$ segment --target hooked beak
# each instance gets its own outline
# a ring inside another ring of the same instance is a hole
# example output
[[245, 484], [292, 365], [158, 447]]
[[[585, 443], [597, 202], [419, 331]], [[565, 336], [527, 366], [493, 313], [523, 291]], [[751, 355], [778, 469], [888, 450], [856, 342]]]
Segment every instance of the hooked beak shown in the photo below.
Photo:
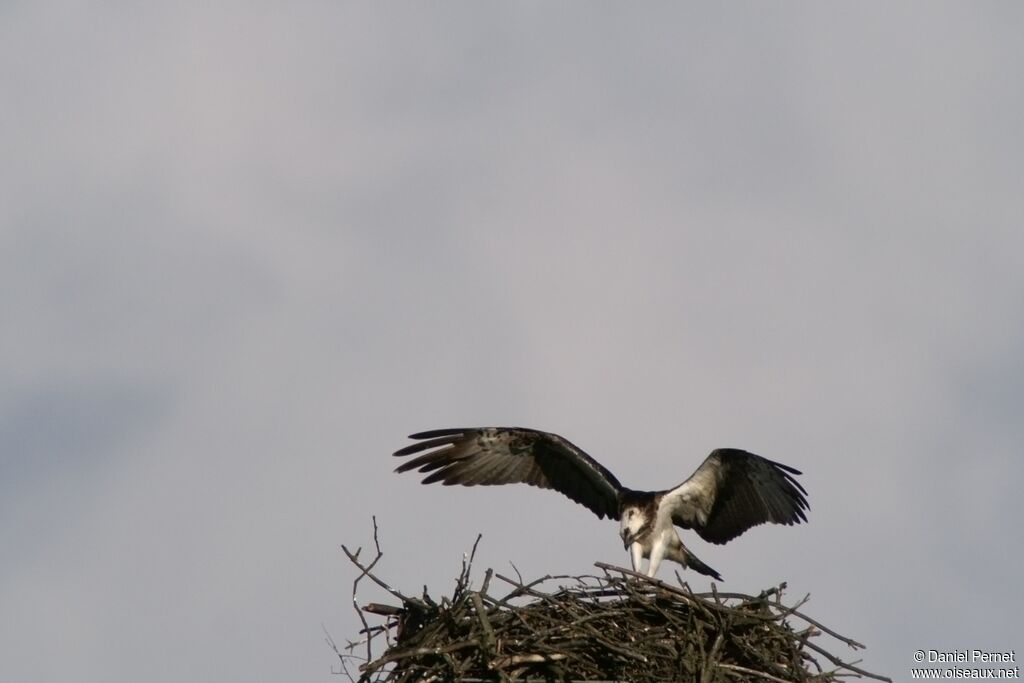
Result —
[[624, 548], [628, 550], [630, 546], [634, 539], [634, 534], [627, 528], [625, 528], [620, 531], [620, 536], [623, 540]]

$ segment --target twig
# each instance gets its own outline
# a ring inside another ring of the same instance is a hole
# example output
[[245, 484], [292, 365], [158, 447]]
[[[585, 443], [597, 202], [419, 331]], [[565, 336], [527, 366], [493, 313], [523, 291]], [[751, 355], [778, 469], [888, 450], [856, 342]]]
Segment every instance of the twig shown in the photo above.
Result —
[[824, 656], [836, 666], [847, 669], [856, 673], [861, 676], [892, 683], [890, 678], [870, 673], [840, 659], [813, 643], [809, 642], [805, 642], [806, 646]]
[[341, 671], [335, 672], [332, 668], [332, 673], [337, 674], [344, 674], [353, 683], [355, 683], [355, 680], [349, 671], [346, 664], [345, 657], [340, 651], [324, 624], [320, 624], [325, 636], [325, 640], [339, 659], [341, 666]]
[[717, 666], [728, 671], [733, 671], [742, 674], [743, 680], [749, 680], [749, 676], [754, 676], [779, 683], [791, 683], [784, 679], [776, 677], [763, 671], [759, 671], [739, 665], [724, 663], [718, 663]]
[[483, 602], [479, 593], [472, 593], [471, 599], [475, 608], [476, 615], [484, 632], [482, 640], [482, 645], [489, 653], [493, 653], [495, 648], [495, 636], [494, 631], [487, 617], [487, 609], [484, 607]]
[[[369, 626], [364, 615], [362, 610], [358, 606], [357, 598], [358, 586], [363, 577], [369, 575], [372, 579], [376, 579], [370, 572], [383, 555], [380, 549], [378, 538], [378, 528], [375, 515], [372, 517], [373, 529], [373, 536], [377, 554], [370, 564], [365, 567], [359, 564], [358, 558], [361, 548], [357, 550], [355, 554], [350, 553], [346, 547], [342, 544], [342, 549], [353, 563], [362, 570], [353, 582], [352, 589], [352, 604], [355, 611], [363, 626], [363, 631], [369, 633]], [[368, 634], [366, 641], [367, 663], [372, 659], [371, 637]]]

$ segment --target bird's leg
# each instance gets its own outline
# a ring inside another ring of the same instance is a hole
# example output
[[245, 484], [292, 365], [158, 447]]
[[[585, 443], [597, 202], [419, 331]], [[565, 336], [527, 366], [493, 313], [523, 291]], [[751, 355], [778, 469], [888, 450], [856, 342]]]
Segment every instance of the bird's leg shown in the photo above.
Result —
[[639, 572], [641, 571], [642, 554], [642, 545], [638, 542], [635, 541], [630, 544], [630, 552], [632, 567], [634, 571]]
[[655, 537], [650, 554], [647, 576], [653, 578], [656, 574], [661, 562], [665, 555], [667, 548], [667, 544], [664, 538], [664, 534], [659, 534]]

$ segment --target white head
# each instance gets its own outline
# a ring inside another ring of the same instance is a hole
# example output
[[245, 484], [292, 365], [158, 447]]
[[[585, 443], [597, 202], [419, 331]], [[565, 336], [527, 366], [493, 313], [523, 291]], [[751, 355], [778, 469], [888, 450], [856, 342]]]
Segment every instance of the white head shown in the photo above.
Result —
[[623, 507], [620, 513], [620, 535], [626, 548], [627, 548], [633, 543], [650, 522], [644, 508], [637, 506], [629, 505]]

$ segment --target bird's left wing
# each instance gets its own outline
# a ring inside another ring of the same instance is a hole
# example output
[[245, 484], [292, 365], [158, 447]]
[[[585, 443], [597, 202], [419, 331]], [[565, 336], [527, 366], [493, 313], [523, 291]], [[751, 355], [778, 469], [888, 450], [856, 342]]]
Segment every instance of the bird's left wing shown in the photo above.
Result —
[[746, 451], [735, 449], [716, 449], [705, 460], [692, 476], [675, 489], [665, 492], [661, 504], [668, 507], [674, 523], [680, 527], [693, 529], [705, 540], [718, 544], [726, 543], [752, 527], [767, 522], [790, 525], [806, 521], [805, 510], [809, 509], [805, 496], [806, 492], [793, 475], [802, 474], [797, 470]]
[[433, 430], [412, 434], [410, 438], [423, 440], [396, 451], [395, 456], [419, 455], [396, 468], [396, 473], [414, 469], [432, 473], [423, 480], [424, 484], [440, 482], [446, 485], [491, 485], [519, 483], [556, 490], [592, 511], [599, 517], [618, 519], [618, 494], [622, 487], [614, 475], [586, 453], [567, 440], [555, 434], [520, 428], [489, 427]]

